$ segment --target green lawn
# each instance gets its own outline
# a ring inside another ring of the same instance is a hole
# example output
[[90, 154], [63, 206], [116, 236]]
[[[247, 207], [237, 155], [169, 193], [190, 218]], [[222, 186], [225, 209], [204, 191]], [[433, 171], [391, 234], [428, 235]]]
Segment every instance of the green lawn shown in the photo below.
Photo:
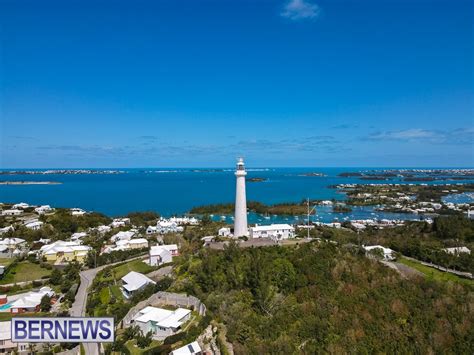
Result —
[[103, 305], [108, 305], [110, 301], [111, 297], [110, 292], [108, 287], [104, 287], [106, 288], [101, 289], [99, 296], [100, 296], [100, 300]]
[[12, 263], [15, 259], [13, 258], [0, 258], [0, 266], [4, 266], [6, 267]]
[[130, 352], [130, 354], [135, 355], [139, 355], [144, 353], [144, 351], [157, 346], [160, 345], [160, 342], [153, 340], [151, 344], [148, 348], [142, 349], [138, 348], [136, 345], [136, 340], [131, 340], [126, 343], [125, 344], [127, 348]]
[[39, 264], [32, 263], [27, 261], [23, 261], [8, 270], [7, 274], [0, 280], [0, 285], [29, 281], [40, 279], [45, 276], [50, 276], [51, 271], [41, 267]]
[[156, 267], [153, 267], [148, 265], [141, 260], [137, 259], [116, 267], [113, 270], [113, 275], [114, 273], [117, 280], [120, 279], [131, 271], [139, 272], [145, 274], [150, 272], [156, 269]]
[[15, 314], [8, 312], [0, 312], [0, 321], [10, 321], [13, 316], [18, 317], [41, 317], [48, 316], [48, 313], [41, 312], [33, 313], [29, 313]]
[[121, 291], [119, 286], [115, 285], [110, 285], [112, 286], [109, 286], [111, 294], [118, 300], [123, 299], [123, 295]]
[[443, 272], [436, 269], [408, 259], [401, 257], [396, 261], [419, 271], [425, 275], [427, 279], [438, 281], [451, 281], [473, 286], [474, 285], [474, 281], [465, 278], [459, 277], [453, 274], [447, 272]]

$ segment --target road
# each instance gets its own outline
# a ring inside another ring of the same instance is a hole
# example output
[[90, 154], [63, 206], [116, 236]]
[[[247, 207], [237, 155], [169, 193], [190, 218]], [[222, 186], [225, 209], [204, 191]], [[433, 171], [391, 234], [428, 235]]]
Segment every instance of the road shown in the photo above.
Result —
[[[76, 295], [75, 300], [69, 312], [72, 317], [81, 317], [85, 316], [88, 290], [97, 274], [100, 271], [107, 267], [137, 259], [146, 258], [146, 256], [141, 255], [130, 259], [111, 264], [104, 265], [96, 268], [83, 271], [80, 272], [80, 276], [81, 282]], [[83, 343], [84, 348], [87, 355], [99, 355], [99, 343]]]

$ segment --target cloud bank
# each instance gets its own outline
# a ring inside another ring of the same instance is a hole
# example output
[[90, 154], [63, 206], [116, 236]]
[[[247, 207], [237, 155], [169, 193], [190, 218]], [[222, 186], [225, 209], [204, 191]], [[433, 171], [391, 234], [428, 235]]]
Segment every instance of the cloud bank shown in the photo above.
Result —
[[314, 19], [319, 16], [321, 11], [319, 6], [315, 4], [310, 3], [309, 1], [301, 0], [290, 0], [284, 7], [281, 16], [289, 19], [295, 21], [309, 19]]

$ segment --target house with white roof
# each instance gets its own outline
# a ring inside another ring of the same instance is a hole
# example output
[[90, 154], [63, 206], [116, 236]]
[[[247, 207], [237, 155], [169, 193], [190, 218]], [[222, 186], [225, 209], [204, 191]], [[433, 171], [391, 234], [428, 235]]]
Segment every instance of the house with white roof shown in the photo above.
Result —
[[28, 344], [24, 343], [13, 343], [11, 333], [11, 321], [2, 321], [0, 324], [0, 353], [6, 353], [11, 354], [16, 353], [25, 354], [29, 353], [29, 349]]
[[4, 257], [8, 258], [15, 257], [21, 255], [22, 251], [26, 245], [26, 241], [24, 239], [18, 238], [7, 238], [3, 239], [0, 239], [0, 257]]
[[179, 256], [179, 250], [177, 244], [169, 244], [171, 245], [166, 245], [152, 246], [150, 249], [150, 258], [149, 262], [151, 266], [158, 266], [167, 263], [172, 262], [173, 256]]
[[54, 297], [54, 291], [49, 287], [44, 286], [39, 291], [35, 291], [29, 292], [25, 294], [21, 297], [11, 303], [10, 312], [13, 313], [37, 312], [40, 310], [41, 299], [46, 295], [50, 297]]
[[96, 229], [100, 234], [104, 234], [108, 232], [112, 229], [110, 226], [102, 225], [100, 227], [99, 225]]
[[35, 212], [41, 215], [42, 214], [48, 213], [53, 211], [55, 210], [48, 205], [43, 205], [35, 208]]
[[147, 239], [143, 238], [135, 238], [137, 239], [123, 240], [119, 240], [113, 245], [106, 246], [102, 252], [105, 253], [109, 253], [113, 251], [120, 251], [135, 249], [141, 249], [148, 248], [149, 244]]
[[170, 222], [175, 223], [178, 225], [195, 225], [199, 224], [199, 220], [197, 218], [193, 217], [188, 217], [184, 216], [186, 217], [171, 217], [169, 220]]
[[38, 230], [42, 227], [44, 223], [41, 221], [32, 221], [25, 224], [25, 227], [32, 230]]
[[78, 242], [74, 241], [65, 241], [59, 240], [47, 245], [43, 245], [40, 249], [38, 253], [39, 257], [45, 257], [47, 261], [53, 262], [58, 264], [67, 262], [75, 260], [79, 262], [84, 262], [86, 258], [88, 253], [92, 248], [88, 246], [82, 245]]
[[125, 226], [129, 224], [130, 224], [130, 218], [115, 218], [117, 219], [113, 219], [112, 223], [109, 225], [113, 228], [116, 228]]
[[17, 216], [22, 214], [23, 212], [22, 210], [18, 209], [6, 209], [8, 210], [3, 210], [1, 214], [4, 216]]
[[110, 238], [112, 242], [116, 242], [120, 240], [129, 240], [133, 238], [137, 233], [135, 230], [131, 230], [129, 231], [121, 231], [117, 233]]
[[182, 328], [180, 327], [191, 318], [191, 311], [183, 308], [179, 308], [173, 311], [155, 307], [148, 306], [138, 312], [133, 319], [133, 321], [139, 328], [143, 334], [147, 334], [150, 330], [155, 340], [162, 340], [169, 336], [174, 334]]
[[146, 234], [150, 235], [151, 234], [157, 234], [159, 232], [158, 227], [154, 226], [148, 226], [146, 230]]
[[127, 299], [131, 297], [136, 293], [144, 289], [147, 285], [151, 284], [155, 285], [157, 283], [146, 276], [140, 273], [132, 271], [120, 279], [122, 280], [122, 291], [124, 295]]
[[457, 255], [464, 253], [471, 254], [471, 250], [468, 248], [464, 246], [460, 247], [455, 247], [442, 249], [446, 252], [450, 254]]
[[231, 237], [232, 235], [231, 228], [229, 227], [223, 227], [218, 230], [218, 235], [222, 237]]
[[70, 211], [73, 216], [81, 216], [87, 213], [83, 210], [79, 208], [71, 208]]
[[20, 238], [3, 238], [5, 239], [0, 239], [0, 245], [4, 245], [11, 249], [14, 249], [19, 248], [26, 244], [26, 242], [24, 239]]
[[1, 235], [8, 232], [9, 231], [14, 231], [14, 229], [13, 225], [8, 226], [3, 228], [0, 228], [0, 235]]
[[200, 355], [202, 354], [202, 350], [200, 346], [197, 341], [193, 341], [195, 342], [190, 343], [171, 352], [170, 355]]
[[266, 226], [256, 226], [250, 228], [250, 238], [270, 238], [276, 241], [285, 239], [294, 238], [295, 228], [288, 224], [273, 224]]
[[380, 245], [374, 245], [372, 246], [363, 246], [363, 247], [367, 254], [369, 254], [374, 251], [376, 250], [380, 250], [382, 253], [384, 261], [385, 260], [390, 261], [395, 259], [395, 253], [392, 249], [384, 247]]
[[30, 205], [26, 203], [22, 202], [21, 203], [15, 204], [12, 206], [12, 209], [25, 209], [30, 207]]
[[77, 241], [85, 237], [87, 237], [88, 234], [85, 232], [77, 232], [72, 234], [70, 239], [72, 240], [70, 241]]
[[164, 234], [171, 233], [175, 233], [184, 231], [184, 228], [177, 223], [169, 220], [163, 219], [162, 219], [157, 222], [157, 228], [159, 232], [159, 233]]

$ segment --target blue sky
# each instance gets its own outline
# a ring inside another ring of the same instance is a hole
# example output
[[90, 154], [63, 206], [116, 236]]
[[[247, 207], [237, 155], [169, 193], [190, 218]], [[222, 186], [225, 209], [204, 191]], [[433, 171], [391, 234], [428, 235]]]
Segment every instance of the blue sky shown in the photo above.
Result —
[[0, 168], [82, 167], [143, 167], [232, 166], [237, 155], [244, 155], [251, 166], [474, 166], [474, 80], [473, 35], [474, 12], [472, 0], [294, 0], [288, 1], [230, 0], [198, 1], [186, 0], [73, 1], [0, 0], [0, 131]]

